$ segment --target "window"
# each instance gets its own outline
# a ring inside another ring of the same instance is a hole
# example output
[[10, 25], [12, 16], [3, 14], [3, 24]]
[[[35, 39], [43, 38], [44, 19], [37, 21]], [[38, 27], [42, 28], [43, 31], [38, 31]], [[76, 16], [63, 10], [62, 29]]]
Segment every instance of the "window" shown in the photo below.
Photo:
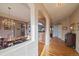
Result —
[[45, 26], [43, 24], [39, 22], [38, 25], [38, 31], [41, 32], [45, 32]]

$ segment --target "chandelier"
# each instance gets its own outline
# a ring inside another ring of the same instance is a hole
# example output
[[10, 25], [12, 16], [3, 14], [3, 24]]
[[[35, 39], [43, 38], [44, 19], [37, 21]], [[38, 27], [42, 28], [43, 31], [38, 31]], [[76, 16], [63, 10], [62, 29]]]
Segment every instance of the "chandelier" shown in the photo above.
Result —
[[15, 21], [11, 19], [11, 13], [10, 15], [11, 9], [12, 8], [8, 7], [9, 13], [9, 18], [5, 18], [2, 22], [4, 25], [5, 26], [8, 28], [10, 28], [14, 26], [15, 25]]

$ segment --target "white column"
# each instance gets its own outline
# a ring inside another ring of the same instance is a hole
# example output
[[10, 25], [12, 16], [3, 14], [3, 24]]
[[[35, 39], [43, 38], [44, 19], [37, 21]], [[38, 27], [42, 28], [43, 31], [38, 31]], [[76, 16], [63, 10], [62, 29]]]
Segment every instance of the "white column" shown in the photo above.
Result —
[[46, 37], [45, 41], [45, 45], [49, 45], [50, 41], [50, 20], [47, 16], [46, 18], [46, 32], [45, 39]]
[[34, 50], [31, 52], [30, 50], [30, 53], [33, 53], [33, 55], [38, 55], [38, 11], [35, 6], [35, 4], [29, 4], [30, 8], [30, 15], [31, 27], [31, 40], [33, 41], [32, 45], [31, 50]]
[[37, 10], [34, 4], [31, 4], [31, 10], [30, 8], [31, 13], [30, 11], [31, 21], [30, 19], [31, 23], [31, 34], [32, 40], [38, 39], [38, 17]]
[[45, 42], [46, 54], [47, 56], [49, 46], [50, 40], [50, 19], [47, 17], [45, 17], [46, 21], [46, 31], [45, 38]]

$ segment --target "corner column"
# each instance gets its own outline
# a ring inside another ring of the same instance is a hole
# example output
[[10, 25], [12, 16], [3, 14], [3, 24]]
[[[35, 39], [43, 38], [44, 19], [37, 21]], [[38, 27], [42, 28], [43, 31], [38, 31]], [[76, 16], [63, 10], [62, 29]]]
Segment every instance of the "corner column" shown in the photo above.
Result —
[[50, 18], [49, 20], [48, 16], [45, 17], [46, 21], [46, 27], [45, 40], [45, 45], [46, 55], [48, 55], [48, 51], [50, 42]]
[[36, 56], [37, 54], [38, 56], [38, 11], [35, 5], [36, 4], [31, 4], [33, 3], [29, 4], [30, 10], [30, 18], [31, 24], [30, 22], [31, 26], [31, 35], [32, 45], [33, 49], [32, 47], [32, 53], [30, 50], [31, 54], [32, 54]]

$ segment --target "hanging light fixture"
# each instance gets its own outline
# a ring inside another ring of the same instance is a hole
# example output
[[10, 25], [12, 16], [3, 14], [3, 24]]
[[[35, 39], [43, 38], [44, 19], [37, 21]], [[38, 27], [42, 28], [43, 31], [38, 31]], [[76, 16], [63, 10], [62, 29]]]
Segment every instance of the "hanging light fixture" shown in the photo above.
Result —
[[9, 18], [6, 18], [2, 21], [3, 25], [7, 26], [9, 28], [13, 27], [15, 24], [14, 20], [11, 20], [11, 7], [8, 7], [9, 14]]
[[3, 28], [7, 27], [8, 28], [12, 27], [9, 25], [11, 24], [10, 17], [10, 12], [11, 8], [9, 7], [8, 6], [9, 14], [9, 18], [4, 18], [4, 20], [2, 22], [5, 27]]
[[10, 12], [11, 8], [9, 7], [8, 6], [9, 12], [9, 18], [10, 16]]
[[9, 28], [11, 27], [11, 24], [10, 13], [11, 8], [9, 7], [8, 6], [9, 12], [9, 19], [7, 20]]
[[11, 13], [10, 15], [11, 11], [11, 7], [8, 7], [9, 11], [9, 21], [8, 20], [9, 26], [14, 26], [15, 24], [14, 20], [12, 20], [10, 19], [11, 17]]

